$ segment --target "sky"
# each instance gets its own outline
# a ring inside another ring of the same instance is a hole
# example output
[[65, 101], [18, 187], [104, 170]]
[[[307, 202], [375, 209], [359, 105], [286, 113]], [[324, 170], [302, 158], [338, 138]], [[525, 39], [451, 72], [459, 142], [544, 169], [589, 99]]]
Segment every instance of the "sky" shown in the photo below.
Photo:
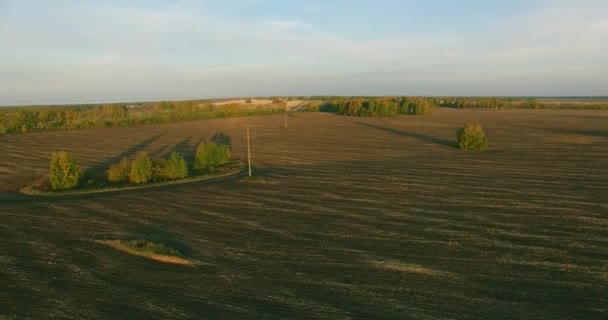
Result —
[[424, 1], [402, 0], [309, 0], [305, 1], [245, 0], [170, 1], [164, 0], [116, 1], [62, 0], [0, 0], [0, 105], [78, 103], [284, 95], [404, 95], [549, 96], [608, 95], [608, 1], [602, 0], [428, 0]]

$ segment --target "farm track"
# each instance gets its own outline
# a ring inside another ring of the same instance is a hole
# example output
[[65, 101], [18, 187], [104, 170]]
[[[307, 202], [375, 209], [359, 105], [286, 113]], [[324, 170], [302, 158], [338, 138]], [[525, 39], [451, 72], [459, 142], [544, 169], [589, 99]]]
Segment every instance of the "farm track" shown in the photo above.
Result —
[[[430, 117], [405, 116], [387, 119], [350, 118], [328, 114], [293, 114], [287, 130], [282, 130], [283, 115], [113, 128], [0, 136], [0, 285], [0, 315], [28, 318], [119, 319], [282, 318], [545, 319], [606, 319], [608, 315], [608, 111], [545, 110], [464, 110], [442, 109]], [[238, 178], [108, 194], [86, 195], [60, 199], [31, 199], [12, 193], [45, 173], [51, 152], [62, 149], [75, 153], [85, 168], [102, 169], [121, 158], [145, 149], [153, 156], [163, 156], [173, 150], [191, 154], [197, 143], [220, 132], [229, 137], [234, 156], [244, 159], [244, 123], [251, 123], [254, 171], [273, 183], [243, 183]], [[130, 235], [172, 241], [185, 255], [202, 263], [194, 268], [168, 265], [133, 256], [103, 246], [92, 240]], [[469, 119], [483, 123], [492, 149], [482, 153], [462, 152], [452, 146], [456, 129]]]

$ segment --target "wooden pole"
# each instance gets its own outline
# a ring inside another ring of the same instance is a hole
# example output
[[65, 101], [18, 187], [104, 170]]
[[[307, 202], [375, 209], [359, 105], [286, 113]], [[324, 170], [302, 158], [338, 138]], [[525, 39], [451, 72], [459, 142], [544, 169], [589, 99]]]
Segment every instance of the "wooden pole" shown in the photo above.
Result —
[[251, 163], [250, 143], [249, 125], [247, 127], [247, 148], [248, 166], [248, 174], [250, 178], [252, 176]]
[[284, 129], [287, 129], [287, 111], [288, 113], [287, 103], [285, 106], [284, 124]]

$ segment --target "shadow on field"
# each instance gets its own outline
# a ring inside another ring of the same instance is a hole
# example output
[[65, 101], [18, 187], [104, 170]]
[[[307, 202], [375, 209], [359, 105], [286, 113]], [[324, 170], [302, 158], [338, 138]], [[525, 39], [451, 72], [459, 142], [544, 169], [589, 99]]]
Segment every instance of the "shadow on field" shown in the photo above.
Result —
[[166, 245], [179, 251], [180, 253], [188, 255], [192, 252], [192, 249], [184, 243], [175, 239], [169, 232], [166, 227], [158, 225], [151, 225], [139, 229], [135, 229], [129, 236], [126, 236], [124, 240], [146, 240]]
[[452, 141], [440, 138], [412, 132], [403, 131], [388, 127], [385, 127], [377, 125], [359, 122], [355, 122], [356, 124], [369, 127], [390, 133], [400, 136], [404, 137], [413, 138], [424, 142], [431, 143], [439, 145], [451, 147], [455, 147], [456, 145], [454, 141]]
[[569, 129], [558, 129], [552, 128], [536, 127], [528, 126], [514, 125], [510, 125], [510, 127], [517, 128], [521, 128], [547, 131], [564, 134], [568, 134], [583, 135], [593, 137], [608, 138], [608, 131], [604, 130], [591, 130]]
[[603, 114], [588, 115], [574, 115], [568, 114], [566, 115], [559, 115], [559, 117], [566, 118], [571, 118], [587, 120], [608, 120], [608, 116]]
[[608, 138], [608, 131], [600, 130], [576, 130], [556, 129], [546, 129], [544, 130], [549, 130], [555, 132], [567, 134], [570, 134], [583, 135], [595, 137]]
[[[195, 159], [196, 150], [199, 145], [206, 140], [203, 136], [197, 141], [191, 144], [192, 136], [182, 140], [173, 146], [174, 147], [167, 151], [166, 152], [165, 147], [155, 154], [158, 156], [167, 156], [173, 152], [177, 152], [185, 158], [188, 163], [193, 163]], [[216, 132], [209, 141], [211, 141], [219, 145], [225, 145], [231, 148], [232, 142], [230, 136], [222, 132]]]
[[[182, 140], [176, 144], [168, 151], [163, 155], [168, 156], [171, 152], [176, 152], [178, 153], [184, 157], [189, 164], [193, 161], [194, 161], [194, 157], [195, 149], [198, 144], [197, 142], [194, 146], [189, 142], [192, 138], [192, 136], [189, 136], [189, 137]], [[199, 139], [199, 144], [202, 139], [202, 137], [200, 141]]]
[[232, 142], [231, 137], [223, 132], [216, 132], [211, 139], [211, 141], [219, 145], [224, 145], [229, 147], [230, 149], [232, 146]]
[[127, 157], [128, 158], [132, 157], [138, 152], [149, 146], [166, 133], [159, 133], [135, 145], [121, 153], [113, 157], [101, 162], [96, 165], [89, 168], [84, 176], [93, 176], [104, 172], [113, 164], [117, 163], [123, 158]]

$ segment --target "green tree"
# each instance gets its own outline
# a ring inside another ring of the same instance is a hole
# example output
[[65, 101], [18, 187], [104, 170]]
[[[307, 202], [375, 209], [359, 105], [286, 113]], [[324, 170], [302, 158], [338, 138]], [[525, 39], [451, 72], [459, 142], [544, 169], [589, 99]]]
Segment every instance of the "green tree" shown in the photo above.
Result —
[[130, 171], [131, 170], [130, 166], [130, 162], [127, 158], [123, 158], [120, 162], [111, 166], [107, 172], [107, 177], [109, 182], [124, 182], [128, 180]]
[[201, 143], [197, 148], [195, 158], [194, 168], [199, 171], [205, 170], [212, 171], [217, 167], [225, 164], [229, 161], [231, 156], [229, 147], [225, 145], [219, 145], [211, 141]]
[[152, 176], [152, 163], [148, 156], [147, 152], [140, 152], [135, 158], [132, 162], [128, 179], [130, 183], [137, 184], [145, 183], [151, 180]]
[[79, 166], [76, 161], [68, 152], [62, 151], [53, 153], [50, 165], [49, 179], [53, 190], [65, 190], [73, 188], [77, 186], [81, 177], [81, 171]]
[[155, 175], [157, 179], [173, 180], [178, 179], [186, 178], [188, 175], [188, 166], [186, 161], [183, 156], [176, 152], [172, 152], [166, 160], [160, 161], [155, 164]]
[[457, 135], [458, 145], [459, 148], [465, 150], [483, 150], [487, 148], [487, 140], [485, 134], [481, 125], [477, 123], [473, 122], [467, 122], [463, 128], [459, 130]]
[[166, 174], [167, 160], [165, 159], [155, 159], [152, 163], [152, 175], [151, 180], [160, 181], [166, 180]]
[[434, 107], [432, 103], [427, 100], [419, 100], [415, 105], [414, 107], [413, 114], [418, 115], [425, 115], [432, 114], [434, 110]]

